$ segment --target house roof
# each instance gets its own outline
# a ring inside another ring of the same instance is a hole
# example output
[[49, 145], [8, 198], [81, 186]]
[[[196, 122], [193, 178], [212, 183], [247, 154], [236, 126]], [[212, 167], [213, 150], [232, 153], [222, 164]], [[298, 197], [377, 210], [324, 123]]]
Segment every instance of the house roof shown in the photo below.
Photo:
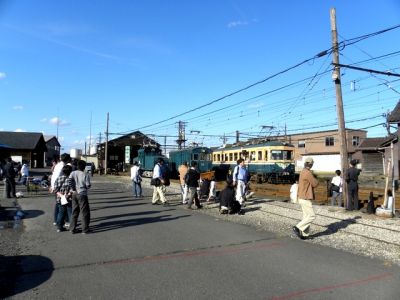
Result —
[[377, 137], [375, 138], [365, 138], [357, 148], [357, 150], [376, 150], [381, 147], [384, 142], [388, 140], [388, 137]]
[[130, 133], [129, 133], [116, 138], [108, 141], [109, 145], [121, 146], [128, 145], [135, 146], [133, 145], [148, 146], [153, 146], [158, 147], [162, 146], [153, 139], [139, 131], [135, 131]]
[[52, 135], [44, 135], [44, 139], [47, 144], [50, 140], [54, 139], [58, 145], [59, 146], [61, 146], [56, 136]]
[[399, 101], [396, 106], [391, 112], [388, 119], [389, 123], [400, 123], [400, 101]]
[[0, 144], [4, 144], [15, 150], [33, 150], [38, 147], [43, 147], [43, 150], [46, 150], [45, 142], [42, 133], [30, 132], [16, 132], [0, 131]]

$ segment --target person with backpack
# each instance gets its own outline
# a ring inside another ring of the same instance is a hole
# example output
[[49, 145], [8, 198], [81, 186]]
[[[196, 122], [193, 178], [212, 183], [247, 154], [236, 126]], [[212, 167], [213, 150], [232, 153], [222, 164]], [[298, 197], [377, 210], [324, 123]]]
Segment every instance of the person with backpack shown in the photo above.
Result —
[[246, 198], [245, 195], [247, 183], [248, 183], [249, 175], [248, 171], [245, 166], [244, 159], [241, 158], [237, 160], [237, 165], [234, 170], [233, 173], [233, 178], [232, 178], [234, 186], [236, 186], [236, 199], [240, 204], [243, 208], [245, 206], [245, 202]]
[[190, 210], [194, 199], [195, 204], [198, 209], [202, 208], [202, 206], [200, 203], [197, 193], [197, 189], [199, 186], [200, 174], [196, 169], [197, 164], [196, 160], [191, 162], [191, 167], [188, 171], [185, 177], [185, 182], [187, 186], [189, 191], [189, 195], [188, 204], [187, 208]]

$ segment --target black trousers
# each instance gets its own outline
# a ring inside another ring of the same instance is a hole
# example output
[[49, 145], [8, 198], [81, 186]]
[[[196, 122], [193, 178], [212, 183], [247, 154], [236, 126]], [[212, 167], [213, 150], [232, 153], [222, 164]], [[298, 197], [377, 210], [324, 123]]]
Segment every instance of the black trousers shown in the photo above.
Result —
[[6, 178], [6, 187], [5, 185], [6, 191], [6, 197], [9, 198], [16, 197], [16, 186], [15, 179], [13, 178]]
[[83, 195], [77, 194], [72, 197], [72, 213], [70, 225], [70, 230], [72, 231], [76, 230], [76, 227], [79, 215], [81, 212], [82, 232], [86, 232], [89, 230], [90, 218], [90, 209], [87, 195]]
[[358, 189], [358, 184], [356, 183], [351, 183], [351, 181], [348, 185], [348, 197], [347, 201], [348, 201], [347, 209], [350, 210], [359, 210], [359, 206]]

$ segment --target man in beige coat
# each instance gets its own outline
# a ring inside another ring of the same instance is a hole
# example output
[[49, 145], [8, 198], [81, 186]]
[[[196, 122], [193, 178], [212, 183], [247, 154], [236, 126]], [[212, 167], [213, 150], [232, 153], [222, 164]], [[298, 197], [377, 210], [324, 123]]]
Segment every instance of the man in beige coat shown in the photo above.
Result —
[[294, 233], [301, 239], [307, 239], [309, 236], [309, 229], [311, 224], [315, 219], [315, 214], [312, 206], [312, 202], [315, 198], [314, 190], [318, 185], [318, 180], [314, 176], [311, 170], [314, 162], [312, 158], [308, 157], [305, 161], [304, 168], [300, 174], [298, 190], [298, 200], [303, 212], [303, 217], [301, 221], [295, 226], [293, 228]]

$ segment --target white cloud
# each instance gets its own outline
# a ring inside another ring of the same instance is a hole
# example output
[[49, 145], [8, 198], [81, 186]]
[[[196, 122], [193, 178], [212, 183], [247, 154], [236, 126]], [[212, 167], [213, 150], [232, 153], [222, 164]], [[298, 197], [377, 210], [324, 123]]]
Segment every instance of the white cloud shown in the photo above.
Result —
[[24, 107], [21, 105], [15, 105], [14, 107], [13, 105], [13, 110], [23, 110]]
[[233, 22], [229, 22], [227, 25], [228, 28], [234, 28], [240, 26], [245, 26], [249, 25], [249, 22], [245, 21], [231, 21]]
[[14, 130], [14, 132], [26, 132], [26, 130], [24, 129], [17, 128], [19, 129]]
[[51, 124], [54, 125], [62, 126], [66, 126], [70, 124], [70, 123], [65, 120], [63, 120], [57, 117], [54, 117], [47, 121]]
[[42, 122], [47, 122], [49, 120], [47, 118], [43, 118], [39, 121]]
[[2, 72], [0, 72], [0, 80], [6, 78], [6, 73]]

